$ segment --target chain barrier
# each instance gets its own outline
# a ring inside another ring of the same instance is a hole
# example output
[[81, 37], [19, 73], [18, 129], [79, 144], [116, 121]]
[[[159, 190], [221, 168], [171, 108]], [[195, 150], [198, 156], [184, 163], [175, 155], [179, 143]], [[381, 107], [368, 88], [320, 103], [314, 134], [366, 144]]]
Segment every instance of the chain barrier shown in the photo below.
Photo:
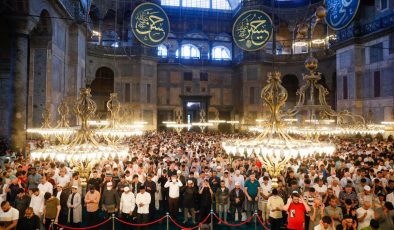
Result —
[[265, 230], [269, 230], [269, 229], [264, 223], [258, 214], [256, 213], [248, 218], [244, 221], [236, 224], [232, 224], [225, 221], [219, 217], [218, 217], [216, 213], [213, 213], [213, 214], [208, 214], [205, 219], [193, 227], [185, 227], [177, 223], [171, 216], [167, 215], [164, 216], [154, 221], [147, 223], [142, 224], [132, 223], [128, 222], [116, 217], [111, 217], [98, 224], [92, 226], [79, 228], [66, 226], [56, 223], [52, 223], [50, 228], [47, 230], [50, 230], [52, 226], [57, 226], [64, 229], [73, 230], [87, 230], [94, 229], [107, 223], [111, 220], [115, 220], [123, 224], [136, 227], [144, 227], [152, 225], [160, 222], [167, 218], [167, 220], [169, 219], [174, 225], [181, 229], [191, 229], [189, 230], [197, 229], [203, 225], [209, 218], [212, 215], [220, 222], [221, 222], [225, 225], [231, 227], [238, 227], [246, 224], [250, 222], [256, 215], [258, 220], [262, 226]]
[[197, 225], [193, 227], [186, 227], [182, 226], [175, 221], [172, 217], [169, 217], [172, 223], [178, 227], [182, 229], [189, 229], [191, 230], [196, 229], [202, 226], [209, 218], [211, 214], [208, 214], [206, 218], [201, 222]]
[[112, 218], [113, 217], [109, 218], [98, 224], [92, 226], [80, 228], [72, 227], [67, 226], [56, 223], [53, 224], [61, 228], [72, 230], [87, 230], [96, 228], [109, 222]]
[[128, 222], [118, 218], [115, 218], [115, 220], [119, 221], [119, 222], [130, 226], [141, 227], [152, 225], [162, 221], [167, 217], [165, 216], [164, 216], [159, 219], [154, 221], [142, 224], [137, 224]]

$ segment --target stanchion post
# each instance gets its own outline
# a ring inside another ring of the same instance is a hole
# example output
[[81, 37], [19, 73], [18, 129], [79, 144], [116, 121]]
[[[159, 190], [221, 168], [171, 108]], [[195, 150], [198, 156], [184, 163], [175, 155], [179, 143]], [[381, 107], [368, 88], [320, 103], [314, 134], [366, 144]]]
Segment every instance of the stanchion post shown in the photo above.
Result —
[[54, 220], [51, 220], [51, 222], [50, 229], [53, 230], [54, 230]]
[[169, 218], [169, 214], [167, 211], [166, 216], [166, 226], [167, 228], [165, 229], [169, 230], [169, 220], [170, 222]]
[[111, 219], [112, 217], [112, 230], [115, 230], [115, 215], [113, 212]]
[[211, 219], [210, 223], [211, 221], [210, 225], [210, 229], [213, 230], [213, 222], [214, 212], [211, 208], [210, 215]]
[[254, 226], [255, 228], [253, 229], [257, 230], [257, 217], [258, 213], [257, 210], [255, 210], [254, 215]]

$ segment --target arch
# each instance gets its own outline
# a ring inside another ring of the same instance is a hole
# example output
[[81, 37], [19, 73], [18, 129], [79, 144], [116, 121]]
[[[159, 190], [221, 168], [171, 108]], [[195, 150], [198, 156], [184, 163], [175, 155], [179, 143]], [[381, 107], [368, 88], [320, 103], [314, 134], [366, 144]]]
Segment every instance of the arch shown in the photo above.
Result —
[[227, 47], [223, 46], [215, 46], [214, 48], [213, 46], [211, 53], [212, 51], [212, 59], [219, 60], [230, 60], [232, 59], [231, 52]]
[[39, 21], [31, 33], [32, 36], [52, 36], [52, 23], [49, 12], [45, 9], [41, 11]]
[[110, 94], [114, 92], [114, 72], [111, 68], [105, 67], [101, 67], [96, 70], [95, 77], [90, 86], [92, 92], [92, 96], [93, 100], [97, 103], [97, 113], [99, 116], [101, 118], [105, 117], [107, 111], [106, 106], [106, 102], [108, 101]]
[[296, 75], [290, 74], [286, 74], [288, 75], [284, 75], [282, 79], [282, 84], [286, 89], [288, 94], [288, 98], [285, 106], [286, 110], [294, 107], [296, 103], [297, 99], [297, 97], [296, 93], [298, 89], [299, 85], [299, 81]]
[[194, 58], [200, 59], [201, 56], [200, 51], [195, 45], [191, 44], [183, 44], [181, 48], [181, 49], [180, 53], [178, 48], [176, 52], [176, 57], [179, 58], [179, 57], [187, 59]]
[[168, 55], [168, 50], [166, 46], [162, 44], [160, 44], [157, 48], [157, 55], [162, 58], [166, 58]]

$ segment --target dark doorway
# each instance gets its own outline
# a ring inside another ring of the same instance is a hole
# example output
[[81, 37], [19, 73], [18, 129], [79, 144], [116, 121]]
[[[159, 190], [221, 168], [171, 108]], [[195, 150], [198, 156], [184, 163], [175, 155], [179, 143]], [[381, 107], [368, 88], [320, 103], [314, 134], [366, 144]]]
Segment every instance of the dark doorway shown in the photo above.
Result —
[[207, 122], [209, 117], [208, 113], [209, 101], [211, 96], [181, 96], [183, 102], [183, 106], [184, 122], [187, 123], [200, 122], [201, 120], [200, 112], [203, 111], [205, 112], [205, 119], [204, 117], [205, 122]]
[[297, 76], [289, 74], [287, 75], [285, 75], [282, 79], [282, 84], [286, 89], [288, 94], [288, 98], [286, 103], [285, 105], [285, 110], [293, 108], [296, 104], [297, 98], [296, 92], [297, 92], [299, 86], [299, 82]]
[[114, 71], [107, 67], [100, 67], [96, 72], [95, 78], [91, 84], [92, 96], [93, 100], [96, 102], [97, 106], [97, 113], [100, 119], [105, 119], [107, 114], [106, 102], [109, 100], [110, 94], [114, 92]]

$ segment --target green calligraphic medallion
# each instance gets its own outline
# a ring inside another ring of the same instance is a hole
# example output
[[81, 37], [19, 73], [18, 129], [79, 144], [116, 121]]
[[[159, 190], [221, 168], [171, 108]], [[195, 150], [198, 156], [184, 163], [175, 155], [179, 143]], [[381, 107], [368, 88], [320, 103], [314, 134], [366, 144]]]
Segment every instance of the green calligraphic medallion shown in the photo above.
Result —
[[237, 46], [242, 49], [248, 51], [255, 51], [261, 49], [269, 40], [272, 34], [273, 30], [272, 21], [270, 17], [264, 12], [260, 10], [250, 10], [244, 12], [239, 16], [237, 18], [233, 26], [233, 32], [232, 30], [233, 39]]
[[131, 16], [131, 23], [132, 31], [135, 37], [142, 43], [147, 46], [153, 47], [157, 46], [163, 42], [167, 37], [169, 33], [170, 27], [169, 20], [164, 10], [159, 6], [155, 4], [151, 3], [143, 3], [136, 7]]

